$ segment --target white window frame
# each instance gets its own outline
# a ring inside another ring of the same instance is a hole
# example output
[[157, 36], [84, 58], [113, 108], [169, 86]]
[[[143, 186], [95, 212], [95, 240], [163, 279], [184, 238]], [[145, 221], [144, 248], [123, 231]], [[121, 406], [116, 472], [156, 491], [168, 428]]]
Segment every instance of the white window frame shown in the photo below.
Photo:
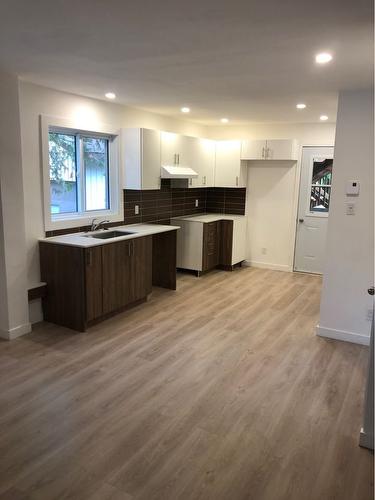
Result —
[[[41, 115], [41, 132], [42, 154], [43, 184], [44, 220], [45, 231], [72, 228], [89, 225], [94, 218], [102, 218], [114, 222], [119, 222], [124, 220], [121, 174], [120, 167], [120, 130], [104, 124], [97, 124], [92, 128], [87, 128], [77, 127], [77, 124], [73, 121], [57, 117]], [[110, 138], [108, 145], [110, 209], [107, 209], [74, 213], [55, 214], [51, 214], [50, 179], [49, 150], [49, 131], [71, 134], [80, 134], [83, 136], [97, 136]]]
[[[313, 166], [315, 161], [319, 159], [318, 157], [311, 159], [309, 170], [309, 183], [307, 186], [306, 209], [305, 216], [321, 218], [328, 218], [329, 214], [329, 210], [326, 212], [310, 211], [311, 193], [311, 189], [313, 185], [311, 183], [313, 171]], [[334, 160], [333, 155], [329, 155], [324, 157], [324, 159], [330, 159]], [[332, 181], [331, 185], [322, 185], [324, 186], [331, 187], [331, 195], [332, 193]], [[332, 171], [332, 179], [333, 181], [333, 169]]]

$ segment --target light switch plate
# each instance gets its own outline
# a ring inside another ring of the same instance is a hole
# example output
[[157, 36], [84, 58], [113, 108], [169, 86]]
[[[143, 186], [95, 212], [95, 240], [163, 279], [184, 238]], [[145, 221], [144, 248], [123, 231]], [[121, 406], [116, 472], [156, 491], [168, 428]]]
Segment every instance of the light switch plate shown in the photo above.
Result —
[[346, 203], [346, 214], [349, 215], [355, 215], [355, 203], [349, 202], [351, 203]]
[[135, 215], [139, 215], [139, 205], [135, 205], [134, 209]]
[[198, 207], [199, 205], [199, 201], [197, 198], [195, 201], [195, 207]]

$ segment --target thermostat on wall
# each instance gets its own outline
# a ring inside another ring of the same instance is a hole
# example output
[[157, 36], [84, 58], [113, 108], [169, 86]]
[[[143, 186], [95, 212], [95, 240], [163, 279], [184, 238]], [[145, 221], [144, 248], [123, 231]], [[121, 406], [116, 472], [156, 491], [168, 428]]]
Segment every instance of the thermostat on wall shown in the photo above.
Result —
[[359, 181], [355, 180], [349, 180], [351, 181], [347, 181], [346, 190], [346, 194], [349, 196], [355, 196], [359, 195], [360, 186]]

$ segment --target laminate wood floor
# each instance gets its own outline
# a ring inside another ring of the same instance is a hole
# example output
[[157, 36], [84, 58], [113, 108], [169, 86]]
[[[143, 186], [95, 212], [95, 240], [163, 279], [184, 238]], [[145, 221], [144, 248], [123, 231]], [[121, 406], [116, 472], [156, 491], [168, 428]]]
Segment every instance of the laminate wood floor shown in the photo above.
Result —
[[220, 500], [367, 500], [372, 498], [373, 454], [358, 446], [368, 349], [357, 345], [326, 340], [315, 336], [314, 329], [318, 319], [321, 279], [315, 276], [246, 268], [230, 272], [215, 271], [198, 279], [188, 274], [179, 275], [177, 292], [156, 288], [149, 302], [80, 334], [49, 324], [39, 324], [30, 335], [11, 342], [0, 342], [0, 500], [23, 500], [88, 499], [95, 500], [209, 499]]

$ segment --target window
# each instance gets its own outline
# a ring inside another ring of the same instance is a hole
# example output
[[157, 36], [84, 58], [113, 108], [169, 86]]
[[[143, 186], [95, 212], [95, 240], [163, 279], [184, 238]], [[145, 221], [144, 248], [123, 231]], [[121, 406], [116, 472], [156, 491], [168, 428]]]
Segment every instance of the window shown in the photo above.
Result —
[[310, 212], [321, 213], [328, 213], [329, 209], [331, 194], [333, 159], [321, 158], [314, 158], [313, 162], [312, 173], [310, 199]]
[[46, 230], [52, 229], [74, 227], [82, 225], [88, 225], [93, 218], [100, 217], [110, 220], [123, 220], [121, 202], [118, 166], [117, 141], [117, 135], [103, 131], [96, 131], [78, 130], [55, 123], [57, 119], [51, 125], [51, 120], [42, 118], [43, 144], [44, 155], [45, 219]]

